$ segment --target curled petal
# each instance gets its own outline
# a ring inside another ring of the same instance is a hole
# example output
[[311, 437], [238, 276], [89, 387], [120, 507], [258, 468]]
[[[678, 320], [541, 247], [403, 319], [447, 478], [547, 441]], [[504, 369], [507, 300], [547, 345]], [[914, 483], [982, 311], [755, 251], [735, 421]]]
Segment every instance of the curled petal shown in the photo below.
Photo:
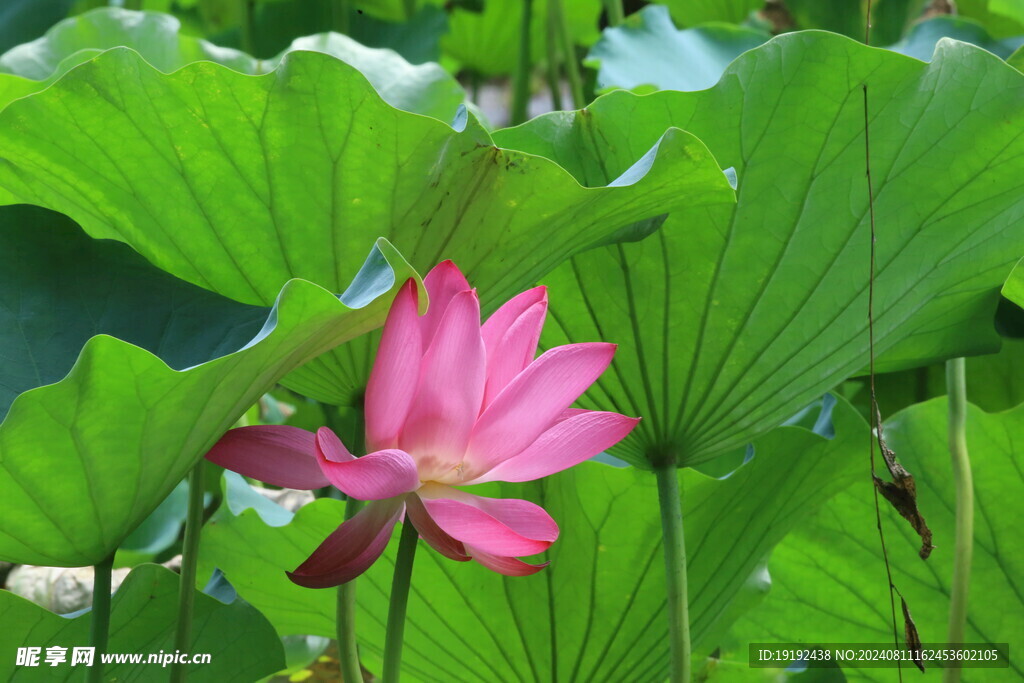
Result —
[[443, 531], [430, 516], [418, 496], [409, 496], [407, 500], [407, 512], [409, 520], [413, 523], [422, 538], [439, 553], [450, 559], [458, 561], [466, 561], [470, 559], [464, 544], [456, 540]]
[[423, 480], [435, 478], [453, 467], [460, 461], [479, 410], [484, 388], [484, 352], [479, 330], [479, 304], [475, 290], [458, 293], [451, 301], [431, 345], [423, 357], [418, 391], [402, 432], [399, 445], [406, 452], [415, 454]]
[[370, 503], [355, 516], [342, 524], [324, 540], [308, 559], [292, 572], [287, 572], [288, 578], [298, 585], [310, 588], [326, 588], [340, 585], [354, 579], [371, 566], [386, 548], [394, 526], [404, 509], [404, 503], [402, 497], [389, 500]]
[[547, 561], [537, 564], [530, 564], [513, 557], [498, 556], [486, 553], [475, 547], [466, 547], [472, 559], [491, 570], [507, 576], [526, 576], [534, 574], [547, 567], [551, 563]]
[[504, 388], [533, 361], [547, 311], [547, 301], [541, 301], [523, 312], [508, 328], [502, 338], [497, 341], [493, 347], [487, 349], [487, 378], [483, 405], [485, 409]]
[[420, 485], [416, 465], [411, 456], [401, 450], [393, 449], [378, 451], [359, 458], [351, 456], [334, 433], [326, 427], [321, 427], [316, 434], [316, 453], [321, 470], [330, 483], [347, 495], [360, 500], [383, 500], [416, 490]]
[[437, 330], [452, 299], [458, 294], [471, 289], [469, 283], [455, 264], [447, 259], [431, 269], [424, 279], [424, 286], [427, 291], [429, 302], [427, 313], [420, 320], [424, 349], [429, 346]]
[[417, 292], [415, 281], [411, 279], [405, 283], [391, 306], [384, 328], [374, 364], [368, 381], [365, 399], [366, 440], [371, 451], [395, 447], [415, 393], [423, 349], [417, 307]]
[[532, 444], [519, 454], [500, 463], [493, 469], [466, 483], [480, 483], [491, 481], [523, 482], [538, 479], [569, 468], [609, 448], [627, 436], [640, 420], [611, 412], [591, 411], [581, 411], [558, 422], [546, 431]]
[[296, 489], [316, 489], [327, 485], [328, 481], [317, 464], [313, 433], [296, 427], [268, 425], [242, 427], [228, 431], [205, 456], [209, 461], [235, 472], [277, 486]]
[[434, 484], [423, 487], [419, 493], [425, 509], [440, 529], [453, 538], [486, 553], [503, 556], [521, 556], [537, 554], [551, 545], [558, 536], [558, 526], [542, 508], [527, 501], [515, 499], [491, 499], [479, 497], [448, 487]]
[[616, 345], [604, 343], [583, 343], [557, 347], [546, 352], [518, 375], [512, 381], [483, 412], [474, 427], [468, 448], [466, 460], [472, 471], [482, 473], [488, 471], [501, 462], [520, 453], [550, 427], [573, 402], [601, 375], [611, 362]]

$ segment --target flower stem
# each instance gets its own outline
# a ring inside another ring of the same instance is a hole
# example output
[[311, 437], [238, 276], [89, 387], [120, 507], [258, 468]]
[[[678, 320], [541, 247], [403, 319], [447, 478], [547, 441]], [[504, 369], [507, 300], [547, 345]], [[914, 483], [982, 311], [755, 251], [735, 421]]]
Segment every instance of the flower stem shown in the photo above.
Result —
[[[363, 680], [355, 628], [356, 594], [356, 581], [352, 580], [338, 587], [337, 596], [336, 631], [342, 680], [346, 683], [357, 683]], [[351, 520], [363, 505], [362, 501], [349, 498], [346, 505], [345, 520]]]
[[512, 125], [517, 125], [526, 121], [528, 116], [528, 106], [530, 98], [530, 83], [532, 70], [531, 57], [531, 31], [533, 0], [523, 0], [520, 29], [520, 35], [518, 59], [513, 79], [513, 100], [510, 120]]
[[[954, 563], [947, 640], [950, 645], [964, 642], [973, 546], [973, 484], [966, 439], [966, 414], [967, 410], [965, 368], [965, 358], [955, 358], [946, 362], [946, 379], [949, 411], [948, 416], [949, 444], [956, 495]], [[943, 670], [943, 683], [957, 683], [961, 677], [961, 668], [954, 662]]]
[[668, 457], [665, 462], [655, 467], [663, 534], [666, 578], [667, 607], [669, 619], [670, 653], [670, 679], [672, 683], [686, 683], [690, 680], [691, 648], [688, 611], [687, 568], [682, 511], [681, 495], [678, 482], [678, 474], [674, 457]]
[[583, 81], [576, 56], [575, 43], [570, 28], [566, 19], [564, 6], [562, 0], [549, 0], [551, 4], [551, 20], [555, 23], [561, 43], [567, 79], [569, 83], [574, 108], [581, 109], [587, 105], [583, 89]]
[[404, 521], [394, 570], [387, 623], [384, 651], [383, 683], [398, 683], [400, 675], [403, 636], [410, 584], [418, 537], [417, 531], [407, 516]]
[[[174, 643], [174, 649], [183, 652], [189, 652], [191, 644], [191, 632], [196, 581], [199, 544], [203, 524], [204, 506], [204, 483], [205, 461], [201, 460], [192, 469], [188, 478], [188, 503], [182, 556], [177, 621]], [[170, 678], [171, 683], [183, 683], [187, 677], [187, 664], [175, 663], [171, 667]]]
[[604, 4], [606, 9], [608, 24], [613, 27], [621, 24], [624, 20], [624, 13], [622, 0], [605, 0]]
[[97, 683], [103, 681], [104, 666], [102, 660], [102, 656], [107, 650], [109, 631], [111, 600], [111, 575], [114, 559], [114, 552], [109, 557], [94, 565], [94, 578], [90, 624], [90, 645], [95, 648], [93, 664], [89, 670], [88, 679], [89, 683]]
[[255, 31], [254, 22], [254, 0], [239, 0], [240, 18], [240, 31], [241, 33], [240, 44], [242, 51], [252, 56], [255, 56], [255, 44], [254, 35]]

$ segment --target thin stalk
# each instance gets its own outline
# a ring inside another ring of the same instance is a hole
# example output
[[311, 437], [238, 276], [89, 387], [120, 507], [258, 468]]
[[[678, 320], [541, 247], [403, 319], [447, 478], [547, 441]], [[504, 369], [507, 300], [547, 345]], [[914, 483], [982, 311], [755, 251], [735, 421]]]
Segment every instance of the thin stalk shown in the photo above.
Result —
[[622, 23], [625, 17], [622, 2], [622, 0], [604, 0], [605, 7], [609, 26], [616, 26]]
[[678, 483], [678, 474], [674, 458], [669, 457], [667, 461], [655, 468], [662, 525], [666, 576], [667, 606], [669, 621], [670, 651], [670, 679], [672, 683], [689, 683], [691, 675], [691, 644], [689, 628], [687, 574], [687, 566], [683, 523], [681, 494]]
[[383, 683], [398, 683], [400, 676], [404, 627], [412, 572], [418, 538], [418, 532], [407, 516], [404, 522], [393, 576], [384, 648]]
[[[973, 484], [966, 439], [966, 404], [965, 358], [955, 358], [946, 362], [946, 379], [948, 398], [948, 416], [949, 444], [956, 495], [954, 563], [947, 640], [950, 645], [964, 642], [973, 546], [973, 519], [974, 515]], [[955, 661], [943, 670], [943, 683], [957, 683], [961, 677], [961, 669]]]
[[530, 96], [530, 82], [532, 69], [531, 58], [531, 31], [533, 0], [523, 0], [523, 4], [520, 27], [520, 35], [518, 59], [513, 79], [513, 97], [511, 111], [511, 125], [517, 125], [526, 121], [528, 117], [528, 107]]
[[350, 30], [351, 0], [331, 0], [331, 24], [334, 31], [343, 34], [348, 34]]
[[583, 87], [583, 82], [576, 56], [575, 47], [570, 28], [565, 18], [564, 6], [562, 0], [550, 0], [551, 6], [551, 19], [556, 25], [558, 34], [560, 38], [566, 73], [569, 84], [574, 107], [579, 110], [586, 106]]
[[403, 0], [403, 4], [405, 15], [407, 21], [413, 19], [416, 13], [416, 0]]
[[[189, 494], [182, 555], [177, 622], [174, 644], [175, 651], [188, 652], [191, 646], [191, 633], [200, 536], [203, 524], [204, 506], [204, 462], [200, 461], [192, 469], [188, 478]], [[170, 679], [171, 683], [183, 683], [187, 677], [187, 664], [175, 663], [171, 667]]]
[[546, 64], [546, 77], [551, 94], [553, 109], [557, 111], [562, 110], [561, 81], [559, 65], [561, 61], [561, 54], [556, 22], [553, 18], [554, 7], [552, 3], [548, 3], [548, 13], [545, 30], [545, 47], [547, 55]]
[[[355, 628], [356, 596], [356, 580], [338, 586], [337, 594], [336, 631], [342, 680], [346, 683], [356, 683], [363, 680]], [[346, 504], [345, 520], [347, 521], [356, 515], [364, 503], [355, 499], [349, 498]]]
[[250, 55], [255, 56], [254, 23], [254, 0], [239, 0], [240, 14], [241, 46], [242, 51]]
[[111, 602], [111, 575], [114, 559], [114, 552], [109, 557], [94, 565], [94, 580], [90, 621], [90, 645], [95, 648], [93, 666], [89, 669], [88, 678], [89, 683], [98, 683], [104, 680], [104, 667], [102, 659], [102, 655], [106, 653], [109, 635], [110, 612]]

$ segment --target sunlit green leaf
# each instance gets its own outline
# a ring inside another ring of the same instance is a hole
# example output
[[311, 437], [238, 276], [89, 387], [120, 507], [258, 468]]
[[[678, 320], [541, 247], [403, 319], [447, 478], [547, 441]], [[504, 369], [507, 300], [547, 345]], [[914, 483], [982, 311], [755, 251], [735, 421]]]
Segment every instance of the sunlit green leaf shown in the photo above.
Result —
[[[170, 674], [166, 664], [145, 662], [149, 655], [173, 654], [180, 579], [178, 575], [158, 565], [142, 565], [131, 573], [112, 598], [109, 652], [143, 655], [141, 664], [122, 663], [105, 665], [104, 680], [119, 681], [162, 680]], [[240, 600], [227, 604], [200, 593], [195, 596], [192, 639], [188, 654], [210, 654], [210, 663], [189, 666], [189, 680], [211, 682], [259, 679], [283, 668], [285, 663], [281, 642], [267, 619], [251, 606]], [[85, 665], [71, 665], [73, 647], [90, 647], [90, 613], [70, 619], [53, 613], [7, 591], [0, 591], [0, 620], [12, 627], [0, 630], [0, 647], [10, 655], [0, 660], [0, 677], [9, 682], [84, 680]], [[14, 666], [17, 647], [41, 647], [40, 667]], [[65, 663], [53, 667], [44, 663], [46, 648], [51, 646], [67, 648]]]
[[994, 56], [961, 43], [942, 41], [931, 65], [825, 33], [800, 33], [779, 37], [737, 59], [714, 89], [695, 93], [662, 92], [642, 97], [619, 91], [599, 99], [582, 114], [557, 114], [495, 134], [501, 144], [550, 157], [590, 184], [614, 175], [663, 128], [676, 125], [701, 137], [723, 167], [734, 167], [738, 180], [738, 204], [675, 210], [660, 230], [643, 240], [587, 251], [543, 279], [551, 287], [553, 324], [546, 328], [545, 344], [613, 336], [620, 344], [612, 372], [605, 374], [580, 405], [645, 416], [638, 428], [611, 452], [638, 465], [671, 454], [682, 464], [697, 463], [737, 447], [787, 418], [812, 398], [866, 367], [869, 239], [868, 189], [865, 180], [863, 80], [870, 80], [872, 177], [878, 237], [874, 319], [879, 372], [921, 365], [952, 356], [989, 352], [999, 348], [993, 320], [1001, 286], [1024, 244], [1024, 179], [1005, 170], [1024, 156], [1024, 77]]

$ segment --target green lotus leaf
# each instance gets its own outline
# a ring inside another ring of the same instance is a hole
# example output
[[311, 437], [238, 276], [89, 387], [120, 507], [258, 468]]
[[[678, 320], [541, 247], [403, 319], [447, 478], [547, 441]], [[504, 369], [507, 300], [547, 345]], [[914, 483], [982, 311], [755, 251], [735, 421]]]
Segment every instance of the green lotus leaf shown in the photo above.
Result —
[[683, 30], [676, 29], [665, 6], [651, 5], [627, 18], [623, 24], [605, 29], [601, 38], [589, 52], [586, 64], [598, 70], [597, 85], [599, 89], [622, 88], [632, 90], [648, 84], [660, 89], [687, 91], [703, 90], [714, 85], [729, 64], [742, 53], [769, 40], [768, 34], [753, 29], [725, 24], [710, 24]]
[[[863, 82], [870, 81], [873, 188], [878, 235], [874, 320], [879, 372], [925, 365], [948, 357], [990, 352], [1000, 347], [993, 320], [1001, 286], [1024, 246], [1024, 181], [1005, 167], [1024, 156], [1024, 76], [991, 54], [959, 42], [941, 41], [931, 65], [822, 32], [783, 35], [735, 60], [716, 87], [697, 93], [662, 92], [640, 97], [621, 91], [601, 97], [582, 114], [555, 114], [494, 134], [500, 144], [550, 157], [589, 183], [615, 174], [661, 130], [674, 125], [700, 136], [724, 168], [732, 166], [738, 179], [738, 204], [677, 210], [648, 238], [584, 252], [544, 278], [552, 292], [552, 317], [543, 344], [614, 336], [620, 344], [614, 365], [581, 402], [581, 406], [645, 416], [643, 423], [611, 452], [639, 466], [669, 456], [688, 466], [734, 449], [789, 417], [815, 396], [866, 368], [868, 347], [867, 325], [869, 237], [868, 192], [865, 180]], [[976, 76], [966, 81], [956, 75], [966, 69]]]
[[[769, 565], [773, 585], [765, 601], [737, 623], [733, 632], [738, 642], [888, 642], [893, 639], [887, 580], [876, 527], [873, 489], [865, 461], [858, 484], [833, 499], [819, 513], [804, 522], [774, 550]], [[967, 421], [967, 442], [973, 473], [975, 502], [973, 562], [965, 642], [1019, 644], [1024, 638], [1024, 623], [1018, 618], [1024, 609], [1019, 582], [1024, 574], [1024, 548], [1008, 539], [1016, 538], [1024, 506], [1021, 488], [1024, 484], [1024, 406], [993, 415], [969, 405]], [[901, 461], [915, 476], [919, 506], [934, 533], [935, 548], [927, 562], [916, 556], [920, 542], [908, 525], [883, 501], [883, 524], [893, 580], [906, 599], [923, 642], [945, 642], [953, 563], [955, 494], [946, 434], [947, 404], [943, 397], [906, 408], [887, 423], [885, 434]], [[963, 669], [963, 681], [1010, 681], [1024, 677], [1024, 667], [1011, 656], [1009, 669]], [[858, 680], [892, 681], [894, 672], [880, 669], [857, 669]]]
[[[544, 506], [558, 522], [562, 533], [547, 555], [552, 566], [533, 577], [504, 578], [473, 563], [453, 563], [423, 545], [416, 560], [403, 657], [404, 675], [427, 681], [442, 680], [547, 681], [554, 680], [663, 680], [668, 660], [667, 620], [664, 614], [663, 560], [655, 481], [644, 471], [588, 462], [536, 483], [474, 486], [473, 493], [505, 497], [524, 497]], [[730, 608], [753, 574], [756, 584], [762, 557], [801, 519], [850, 482], [868, 433], [866, 424], [848, 404], [828, 401], [835, 437], [830, 440], [801, 427], [781, 427], [752, 444], [753, 459], [724, 480], [712, 479], [691, 470], [679, 471], [687, 528], [692, 630], [699, 650], [711, 650], [713, 637], [737, 615]], [[295, 586], [284, 575], [306, 557], [343, 519], [343, 503], [324, 498], [302, 508], [289, 523], [289, 514], [248, 490], [242, 478], [230, 474], [225, 477], [227, 507], [220, 510], [202, 532], [201, 564], [220, 567], [242, 596], [260, 609], [282, 634], [334, 634], [334, 601], [324, 593]], [[396, 539], [386, 555], [358, 581], [358, 630], [363, 656], [371, 670], [379, 671]]]
[[670, 8], [672, 15], [681, 26], [690, 27], [703, 23], [712, 22], [722, 22], [740, 24], [747, 20], [751, 13], [762, 8], [765, 4], [759, 0], [666, 0], [664, 4]]
[[[240, 350], [176, 370], [145, 349], [103, 334], [89, 339], [68, 375], [59, 382], [24, 391], [17, 396], [0, 426], [0, 495], [5, 505], [0, 524], [0, 559], [22, 563], [62, 566], [92, 565], [108, 556], [150, 514], [221, 435], [262, 395], [290, 370], [341, 343], [381, 325], [394, 293], [414, 273], [386, 241], [380, 241], [342, 299], [317, 286], [299, 279], [286, 284], [261, 331]], [[174, 337], [176, 324], [187, 324], [189, 316], [175, 313], [170, 301], [167, 330]], [[87, 297], [84, 303], [105, 316], [105, 299]], [[116, 307], [109, 310], [115, 319], [132, 309]], [[127, 286], [131, 278], [112, 280], [109, 286]], [[93, 272], [98, 281], [105, 275]]]
[[[383, 233], [424, 272], [443, 258], [453, 258], [481, 292], [485, 311], [517, 293], [572, 254], [613, 235], [622, 226], [680, 206], [732, 201], [732, 191], [713, 157], [699, 140], [687, 133], [671, 129], [635, 158], [628, 172], [601, 187], [585, 187], [547, 158], [496, 148], [483, 128], [471, 117], [460, 132], [436, 120], [397, 110], [386, 104], [355, 69], [326, 55], [306, 52], [289, 53], [274, 73], [254, 78], [203, 61], [165, 76], [128, 49], [114, 49], [75, 69], [45, 91], [9, 104], [0, 114], [0, 196], [57, 209], [77, 221], [91, 236], [125, 241], [155, 265], [180, 278], [243, 303], [270, 305], [286, 280], [298, 276], [339, 292], [359, 265], [366, 245]], [[360, 393], [371, 350], [365, 344], [332, 354], [288, 380], [289, 386], [328, 403], [345, 403]]]
[[[112, 598], [108, 652], [143, 655], [143, 663], [106, 664], [103, 679], [121, 681], [160, 680], [168, 675], [168, 669], [144, 661], [149, 654], [173, 653], [180, 577], [164, 567], [147, 564], [133, 570]], [[285, 660], [281, 643], [271, 624], [254, 608], [241, 600], [226, 604], [206, 594], [195, 595], [192, 638], [188, 654], [210, 654], [210, 663], [189, 666], [189, 681], [257, 680], [284, 668]], [[0, 635], [0, 648], [11, 654], [0, 661], [0, 677], [12, 683], [83, 680], [84, 665], [71, 666], [73, 648], [90, 646], [90, 616], [89, 612], [70, 618], [55, 614], [7, 591], [0, 591], [0, 617], [6, 625], [16, 624], [18, 628], [6, 628]], [[39, 667], [15, 666], [15, 650], [25, 646], [42, 648]], [[51, 646], [67, 648], [65, 663], [55, 666], [45, 665], [46, 648]]]
[[136, 12], [113, 7], [104, 7], [61, 21], [39, 39], [13, 48], [0, 57], [0, 73], [15, 75], [40, 82], [31, 85], [11, 76], [0, 76], [0, 105], [43, 87], [74, 67], [95, 57], [107, 49], [122, 46], [134, 49], [155, 68], [168, 73], [198, 61], [211, 61], [249, 75], [264, 74], [276, 68], [285, 54], [297, 50], [323, 52], [357, 68], [377, 90], [383, 99], [398, 108], [451, 122], [466, 96], [456, 80], [436, 64], [411, 65], [392, 50], [365, 47], [349, 37], [336, 33], [325, 33], [295, 39], [285, 51], [271, 59], [257, 59], [235, 49], [223, 47], [182, 33], [180, 21], [173, 16], [154, 12]]
[[960, 15], [976, 20], [983, 24], [992, 35], [1000, 39], [1024, 34], [1024, 8], [1014, 0], [960, 0], [957, 4], [957, 10]]

